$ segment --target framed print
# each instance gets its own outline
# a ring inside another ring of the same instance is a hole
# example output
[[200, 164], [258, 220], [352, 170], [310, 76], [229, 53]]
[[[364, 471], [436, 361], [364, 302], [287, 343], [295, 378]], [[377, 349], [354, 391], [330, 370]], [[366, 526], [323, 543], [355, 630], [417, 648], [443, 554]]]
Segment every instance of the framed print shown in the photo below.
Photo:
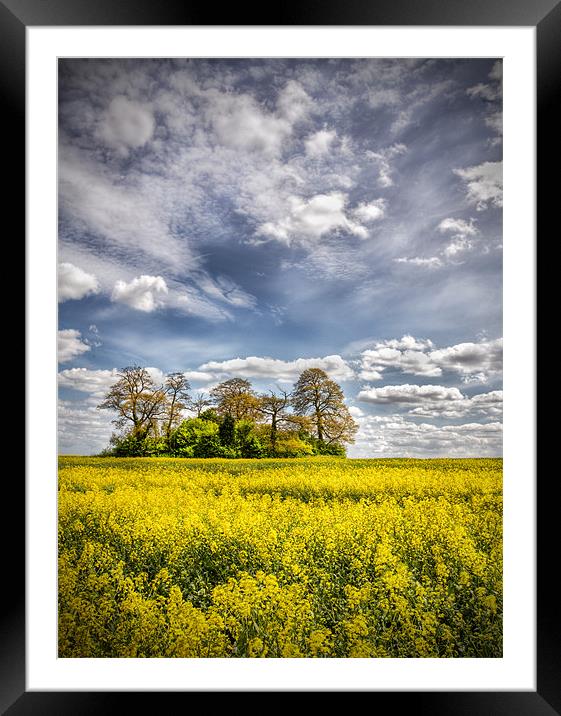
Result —
[[[535, 157], [542, 172], [554, 155], [559, 48], [560, 5], [521, 7], [491, 4], [479, 13], [438, 3], [315, 12], [303, 8], [260, 25], [242, 25], [244, 13], [209, 27], [203, 10], [141, 4], [19, 3], [2, 2], [2, 80], [13, 118], [9, 134], [27, 148], [12, 164], [23, 180], [8, 187], [21, 206], [26, 175], [27, 317], [26, 552], [14, 552], [13, 574], [25, 573], [26, 595], [15, 595], [3, 618], [3, 709], [15, 714], [38, 710], [99, 712], [137, 691], [188, 698], [184, 691], [365, 691], [434, 713], [559, 713], [558, 628], [546, 548], [554, 538], [550, 503], [537, 488], [535, 453], [535, 217], [551, 212], [550, 185], [542, 181], [535, 205]], [[504, 479], [502, 472], [502, 330], [504, 334]], [[501, 527], [504, 486], [504, 609]]]

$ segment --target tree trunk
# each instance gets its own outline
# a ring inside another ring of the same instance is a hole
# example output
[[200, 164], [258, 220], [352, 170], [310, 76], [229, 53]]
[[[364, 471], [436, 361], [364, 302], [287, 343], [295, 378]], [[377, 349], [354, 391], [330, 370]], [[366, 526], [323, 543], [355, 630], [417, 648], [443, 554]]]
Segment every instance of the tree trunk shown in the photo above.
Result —
[[271, 421], [271, 435], [270, 433], [271, 445], [273, 454], [276, 454], [277, 429], [276, 416], [273, 413]]

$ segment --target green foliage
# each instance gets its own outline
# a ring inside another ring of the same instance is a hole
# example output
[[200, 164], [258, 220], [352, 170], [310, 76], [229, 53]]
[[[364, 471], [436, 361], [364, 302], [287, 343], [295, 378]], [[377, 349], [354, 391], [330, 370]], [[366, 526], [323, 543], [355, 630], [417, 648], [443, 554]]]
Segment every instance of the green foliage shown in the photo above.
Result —
[[343, 445], [336, 443], [327, 443], [312, 436], [307, 438], [313, 449], [313, 454], [317, 455], [334, 456], [346, 457], [346, 451]]
[[226, 449], [222, 446], [217, 432], [216, 433], [201, 435], [193, 447], [193, 456], [198, 458], [229, 457], [226, 453]]
[[[171, 455], [179, 457], [209, 457], [220, 456], [220, 452], [216, 450], [215, 444], [220, 447], [218, 434], [219, 428], [216, 423], [200, 418], [192, 418], [182, 422], [176, 429], [171, 432], [169, 444]], [[209, 452], [214, 453], [210, 456], [202, 453]]]
[[163, 437], [146, 437], [143, 442], [143, 455], [150, 457], [164, 456], [169, 454], [169, 448], [167, 440]]
[[200, 419], [206, 421], [215, 423], [220, 425], [221, 419], [217, 412], [212, 408], [203, 411], [200, 415]]
[[276, 449], [276, 455], [283, 458], [298, 457], [304, 457], [314, 455], [314, 449], [310, 443], [303, 440], [295, 434], [286, 433], [281, 435], [277, 440]]
[[124, 435], [113, 435], [111, 438], [112, 454], [117, 457], [137, 457], [144, 456], [144, 439], [131, 432]]
[[231, 415], [227, 414], [224, 417], [219, 427], [219, 433], [220, 443], [223, 447], [232, 448], [235, 446], [236, 438], [236, 423], [234, 419]]
[[[123, 369], [121, 377], [99, 407], [112, 409], [121, 415], [115, 422], [122, 431], [111, 438], [111, 446], [104, 454], [119, 457], [242, 458], [306, 457], [311, 456], [346, 456], [344, 443], [352, 442], [356, 426], [343, 402], [344, 396], [339, 386], [320, 369], [308, 369], [302, 373], [291, 394], [285, 391], [257, 396], [246, 379], [233, 379], [223, 382], [211, 392], [216, 407], [201, 410], [211, 402], [202, 394], [194, 401], [188, 394], [188, 385], [183, 373], [171, 373], [162, 387], [156, 387], [145, 369], [133, 367]], [[182, 411], [187, 407], [200, 413], [199, 417], [181, 420]], [[137, 421], [135, 411], [129, 416], [131, 400], [142, 412], [142, 420]]]

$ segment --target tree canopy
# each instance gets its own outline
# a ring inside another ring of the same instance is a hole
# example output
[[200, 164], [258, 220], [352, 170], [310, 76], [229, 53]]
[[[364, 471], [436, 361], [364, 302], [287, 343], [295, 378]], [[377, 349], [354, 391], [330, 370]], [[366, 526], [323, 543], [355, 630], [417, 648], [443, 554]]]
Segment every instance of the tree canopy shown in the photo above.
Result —
[[190, 396], [190, 385], [183, 372], [174, 372], [167, 375], [161, 385], [157, 385], [145, 367], [129, 366], [118, 372], [116, 381], [97, 408], [112, 410], [117, 431], [111, 438], [110, 453], [117, 456], [143, 455], [147, 456], [166, 455], [181, 457], [240, 457], [249, 458], [272, 457], [300, 457], [310, 455], [345, 455], [345, 444], [352, 443], [358, 427], [347, 409], [341, 387], [319, 368], [309, 368], [301, 374], [290, 393], [286, 390], [272, 391], [258, 395], [248, 380], [234, 377], [217, 385], [208, 394], [200, 393], [195, 397]]
[[353, 442], [358, 426], [350, 414], [344, 402], [344, 395], [339, 385], [328, 376], [321, 368], [310, 368], [303, 371], [295, 385], [292, 395], [292, 406], [298, 415], [311, 417], [315, 436], [320, 441], [328, 444]]

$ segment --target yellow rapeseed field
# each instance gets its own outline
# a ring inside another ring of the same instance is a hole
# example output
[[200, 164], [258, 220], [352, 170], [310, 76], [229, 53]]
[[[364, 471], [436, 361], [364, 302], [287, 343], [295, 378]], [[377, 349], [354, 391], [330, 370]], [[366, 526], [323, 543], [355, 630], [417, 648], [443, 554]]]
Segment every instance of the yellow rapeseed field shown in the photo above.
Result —
[[59, 657], [500, 657], [502, 653], [502, 461], [498, 459], [446, 460], [354, 460], [327, 458], [249, 460], [146, 458], [133, 459], [61, 457], [59, 473]]

